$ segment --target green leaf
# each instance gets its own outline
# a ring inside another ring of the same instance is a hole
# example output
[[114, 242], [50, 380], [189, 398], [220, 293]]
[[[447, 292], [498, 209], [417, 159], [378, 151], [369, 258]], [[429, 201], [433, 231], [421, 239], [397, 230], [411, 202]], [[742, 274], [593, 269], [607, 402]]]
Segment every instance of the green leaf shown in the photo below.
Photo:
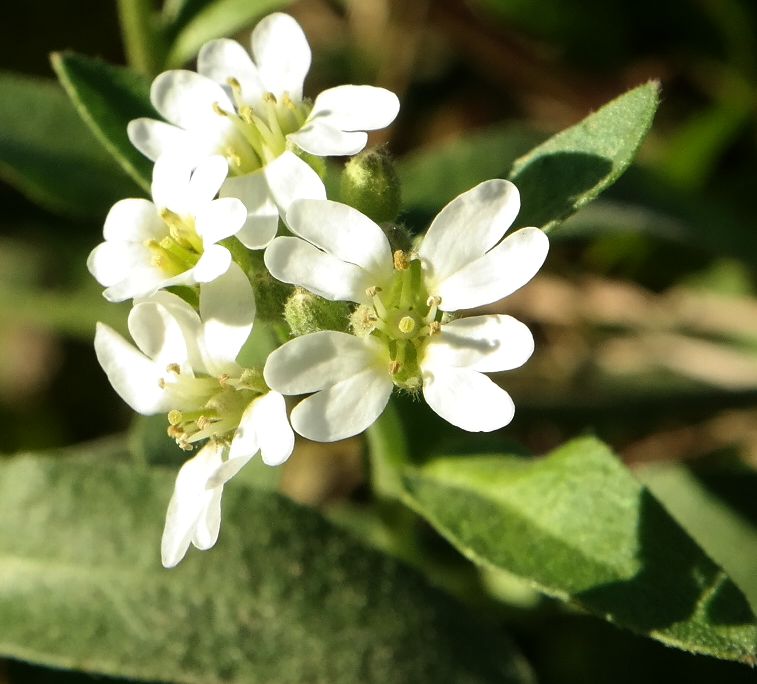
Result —
[[222, 536], [214, 549], [203, 553], [193, 550], [175, 570], [160, 567], [158, 546], [165, 511], [176, 471], [113, 464], [79, 463], [71, 459], [26, 456], [0, 463], [0, 654], [56, 666], [127, 677], [182, 682], [275, 682], [279, 684], [309, 682], [531, 682], [527, 668], [500, 633], [474, 623], [456, 603], [428, 585], [413, 571], [386, 556], [366, 548], [317, 514], [273, 493], [251, 489], [234, 481], [225, 488]]
[[615, 182], [629, 166], [650, 127], [659, 102], [659, 83], [651, 81], [632, 90], [610, 102], [577, 124], [555, 135], [515, 162], [510, 178], [520, 189], [522, 210], [517, 220], [518, 225], [534, 225], [548, 232], [570, 215], [591, 201]]
[[152, 162], [142, 155], [129, 141], [126, 130], [129, 120], [140, 117], [160, 118], [150, 103], [149, 94], [149, 80], [126, 68], [112, 65], [100, 60], [69, 52], [52, 54], [51, 62], [61, 82], [79, 113], [101, 142], [123, 168], [145, 191], [149, 192], [152, 172]]
[[402, 189], [402, 200], [405, 210], [433, 216], [447, 203], [461, 193], [490, 178], [504, 177], [516, 159], [530, 149], [536, 142], [536, 136], [520, 125], [505, 125], [471, 133], [466, 136], [438, 146], [412, 153], [399, 161], [397, 167]]
[[495, 455], [439, 458], [406, 474], [407, 502], [473, 562], [484, 567], [505, 570], [526, 579], [545, 593], [577, 605], [612, 622], [685, 650], [752, 664], [756, 663], [757, 631], [754, 616], [744, 596], [719, 567], [694, 543], [654, 498], [601, 442], [586, 438], [573, 441], [539, 460]]
[[[178, 18], [183, 24], [175, 38], [166, 61], [168, 68], [180, 67], [195, 56], [203, 44], [210, 40], [231, 35], [247, 27], [258, 18], [266, 14], [280, 9], [290, 4], [291, 0], [217, 0], [210, 3], [187, 2], [178, 9]], [[192, 17], [191, 11], [195, 12]]]
[[49, 81], [4, 73], [0, 73], [0, 90], [3, 94], [3, 105], [0, 109], [0, 177], [39, 204], [57, 213], [79, 217], [100, 216], [115, 201], [133, 188], [132, 182], [109, 157], [82, 122], [59, 86]]
[[[651, 464], [637, 470], [639, 478], [713, 559], [721, 564], [750, 600], [753, 610], [757, 610], [757, 527], [708, 487], [709, 481], [714, 478], [712, 473], [699, 473], [685, 466], [674, 464]], [[757, 482], [757, 471], [730, 472], [721, 469], [715, 475], [718, 480], [726, 482], [731, 490], [739, 488], [749, 492], [749, 499], [752, 503]]]

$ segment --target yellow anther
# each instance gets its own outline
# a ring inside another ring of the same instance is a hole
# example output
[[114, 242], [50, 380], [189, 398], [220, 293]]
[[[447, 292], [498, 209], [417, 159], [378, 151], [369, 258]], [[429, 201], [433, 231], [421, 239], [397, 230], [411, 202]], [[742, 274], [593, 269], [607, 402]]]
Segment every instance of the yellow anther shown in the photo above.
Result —
[[227, 83], [232, 89], [236, 94], [241, 93], [241, 86], [240, 82], [234, 76], [227, 78]]
[[176, 426], [180, 425], [183, 421], [183, 417], [182, 412], [176, 409], [172, 409], [168, 414], [167, 418], [171, 426]]
[[401, 369], [401, 365], [399, 361], [394, 360], [389, 363], [388, 368], [388, 372], [392, 375], [396, 375]]
[[441, 332], [441, 323], [434, 321], [428, 324], [430, 325], [428, 326], [429, 330], [428, 334], [433, 335], [437, 334]]
[[393, 254], [393, 259], [394, 269], [400, 271], [405, 270], [409, 268], [410, 261], [407, 255], [404, 251], [400, 250], [396, 250]]
[[172, 373], [178, 375], [180, 375], [181, 371], [179, 364], [175, 363], [169, 363], [166, 368], [167, 372]]
[[253, 108], [247, 105], [240, 107], [239, 112], [240, 117], [246, 124], [253, 125], [255, 124], [255, 114]]
[[269, 92], [266, 92], [263, 98], [267, 103], [272, 104], [277, 104], [277, 99], [273, 93]]
[[173, 439], [177, 440], [183, 438], [184, 430], [183, 432], [182, 428], [176, 425], [169, 425], [167, 429], [167, 435]]
[[218, 102], [214, 102], [212, 106], [213, 112], [221, 116], [227, 117], [231, 115], [223, 109]]

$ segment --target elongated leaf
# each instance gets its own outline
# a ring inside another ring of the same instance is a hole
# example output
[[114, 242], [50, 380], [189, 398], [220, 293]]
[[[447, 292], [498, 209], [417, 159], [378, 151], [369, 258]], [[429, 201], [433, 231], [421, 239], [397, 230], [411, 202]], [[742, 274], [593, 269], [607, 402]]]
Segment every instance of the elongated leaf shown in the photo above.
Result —
[[99, 60], [70, 52], [53, 53], [51, 62], [62, 84], [81, 116], [100, 141], [129, 175], [145, 190], [149, 192], [153, 164], [131, 145], [126, 130], [129, 120], [143, 116], [160, 118], [150, 103], [149, 94], [149, 80], [124, 67], [115, 66]]
[[413, 153], [398, 162], [397, 169], [401, 181], [403, 205], [406, 211], [421, 212], [432, 216], [453, 198], [484, 180], [505, 176], [515, 160], [537, 142], [536, 136], [521, 125], [505, 125], [474, 132], [453, 141]]
[[617, 180], [630, 164], [651, 125], [659, 100], [659, 84], [653, 81], [636, 88], [615, 99], [577, 124], [555, 135], [515, 162], [510, 177], [521, 191], [522, 211], [517, 220], [518, 225], [533, 225], [549, 231], [574, 212], [595, 198]]
[[[728, 505], [727, 501], [707, 488], [707, 473], [697, 477], [697, 473], [681, 465], [663, 464], [652, 464], [640, 469], [638, 473], [641, 480], [665, 505], [682, 525], [712, 557], [724, 567], [748, 597], [753, 608], [757, 611], [757, 525]], [[744, 491], [749, 493], [749, 501], [753, 501], [755, 488], [757, 484], [757, 471], [729, 472], [722, 470], [719, 478], [726, 481], [734, 490], [739, 483]]]
[[126, 465], [82, 463], [72, 459], [26, 456], [5, 461], [0, 468], [0, 654], [52, 665], [129, 677], [199, 683], [228, 682], [456, 682], [529, 681], [528, 674], [503, 637], [473, 624], [456, 604], [424, 583], [418, 575], [391, 559], [361, 545], [316, 514], [274, 494], [231, 483], [224, 493], [224, 520], [220, 540], [212, 552], [194, 552], [170, 572], [160, 567], [158, 549], [161, 526], [175, 471], [139, 469]]
[[754, 664], [757, 644], [757, 626], [747, 600], [719, 567], [690, 539], [646, 489], [642, 487], [603, 444], [590, 438], [571, 442], [540, 460], [500, 456], [438, 458], [406, 475], [407, 501], [465, 555], [479, 565], [507, 570], [532, 582], [545, 593], [576, 604], [597, 615], [681, 649]]
[[3, 94], [3, 103], [0, 109], [0, 177], [39, 204], [55, 212], [79, 217], [98, 216], [104, 214], [108, 207], [124, 194], [135, 191], [133, 183], [113, 161], [82, 122], [61, 88], [55, 83], [45, 80], [0, 73], [0, 90]]
[[[289, 4], [292, 0], [218, 0], [209, 3], [187, 2], [180, 9], [177, 18], [183, 25], [175, 39], [167, 60], [168, 68], [174, 68], [180, 66], [195, 56], [203, 44], [212, 39], [232, 35], [248, 26], [257, 19], [268, 13], [282, 8]], [[191, 11], [197, 12], [192, 16]]]

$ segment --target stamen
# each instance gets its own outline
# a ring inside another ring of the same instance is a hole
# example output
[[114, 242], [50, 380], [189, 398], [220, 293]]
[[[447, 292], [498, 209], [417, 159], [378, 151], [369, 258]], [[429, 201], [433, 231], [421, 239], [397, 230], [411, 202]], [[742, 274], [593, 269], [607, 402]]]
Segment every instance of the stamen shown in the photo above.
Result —
[[181, 371], [179, 364], [175, 363], [171, 363], [167, 365], [166, 370], [167, 372], [172, 373], [176, 375], [180, 375]]
[[438, 307], [441, 303], [441, 297], [437, 296], [429, 296], [426, 302], [427, 306], [429, 306], [429, 310], [427, 314], [424, 319], [426, 323], [430, 323], [434, 321], [437, 315]]
[[396, 250], [393, 254], [393, 263], [395, 270], [403, 271], [409, 268], [410, 261], [407, 256], [405, 252], [401, 250]]
[[390, 362], [388, 366], [388, 371], [390, 375], [394, 375], [398, 374], [401, 369], [401, 363], [395, 360]]
[[231, 116], [231, 114], [223, 109], [218, 102], [214, 102], [212, 106], [213, 111], [220, 116], [229, 117]]

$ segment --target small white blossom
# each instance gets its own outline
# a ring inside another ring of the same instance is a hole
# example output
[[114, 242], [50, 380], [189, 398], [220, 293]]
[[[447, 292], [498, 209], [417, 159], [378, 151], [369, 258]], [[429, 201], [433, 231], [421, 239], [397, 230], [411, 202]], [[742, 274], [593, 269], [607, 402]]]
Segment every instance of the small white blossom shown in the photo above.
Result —
[[246, 220], [247, 212], [240, 200], [231, 198], [214, 199], [227, 175], [226, 161], [220, 156], [207, 157], [195, 169], [183, 156], [165, 155], [154, 166], [152, 189], [153, 202], [138, 198], [120, 200], [111, 209], [106, 218], [103, 231], [105, 240], [90, 253], [87, 265], [93, 276], [105, 287], [104, 295], [110, 302], [142, 297], [172, 285], [192, 285], [209, 282], [227, 271], [232, 257], [226, 248], [216, 243], [239, 232]]
[[264, 463], [278, 466], [290, 456], [294, 443], [294, 436], [287, 419], [284, 397], [266, 386], [259, 371], [240, 367], [236, 359], [251, 331], [255, 312], [253, 293], [247, 277], [233, 262], [224, 275], [200, 288], [200, 314], [175, 294], [161, 292], [135, 303], [127, 322], [135, 347], [106, 325], [98, 324], [95, 340], [97, 358], [118, 394], [137, 412], [147, 415], [168, 412], [169, 433], [182, 448], [189, 449], [204, 439], [211, 440], [180, 471], [168, 512], [163, 541], [163, 564], [169, 567], [179, 562], [191, 541], [199, 548], [207, 548], [215, 542], [218, 533], [221, 487], [259, 451]]
[[251, 36], [252, 59], [242, 46], [230, 39], [213, 40], [202, 47], [198, 57], [198, 73], [177, 69], [160, 74], [151, 85], [151, 101], [166, 122], [145, 118], [132, 121], [127, 129], [132, 143], [153, 161], [164, 153], [179, 149], [199, 159], [210, 154], [222, 154], [229, 163], [230, 174], [221, 195], [241, 198], [249, 212], [248, 222], [238, 237], [248, 248], [264, 248], [276, 234], [279, 215], [296, 198], [325, 199], [325, 189], [318, 175], [300, 156], [304, 153], [316, 156], [351, 155], [363, 149], [368, 139], [365, 131], [382, 128], [394, 121], [400, 105], [396, 96], [382, 87], [345, 85], [325, 90], [312, 102], [302, 97], [303, 83], [311, 63], [311, 52], [302, 29], [292, 17], [277, 12], [260, 21]]
[[329, 331], [318, 332], [289, 341], [269, 356], [264, 372], [267, 384], [284, 394], [315, 393], [299, 403], [291, 413], [292, 426], [303, 436], [320, 441], [337, 440], [363, 431], [381, 414], [394, 387], [421, 392], [433, 410], [454, 425], [470, 431], [490, 431], [508, 424], [515, 413], [511, 397], [484, 374], [520, 367], [533, 353], [533, 339], [527, 327], [508, 315], [488, 315], [451, 319], [450, 313], [491, 303], [507, 296], [530, 280], [543, 264], [548, 250], [547, 236], [537, 228], [523, 228], [501, 240], [520, 209], [519, 193], [513, 184], [501, 179], [482, 183], [449, 203], [432, 223], [414, 255], [392, 250], [381, 228], [353, 208], [335, 202], [303, 200], [293, 203], [286, 220], [296, 237], [277, 237], [266, 250], [265, 263], [273, 275], [282, 281], [297, 284], [327, 299], [352, 301], [360, 305], [353, 315], [353, 327], [358, 335]]

